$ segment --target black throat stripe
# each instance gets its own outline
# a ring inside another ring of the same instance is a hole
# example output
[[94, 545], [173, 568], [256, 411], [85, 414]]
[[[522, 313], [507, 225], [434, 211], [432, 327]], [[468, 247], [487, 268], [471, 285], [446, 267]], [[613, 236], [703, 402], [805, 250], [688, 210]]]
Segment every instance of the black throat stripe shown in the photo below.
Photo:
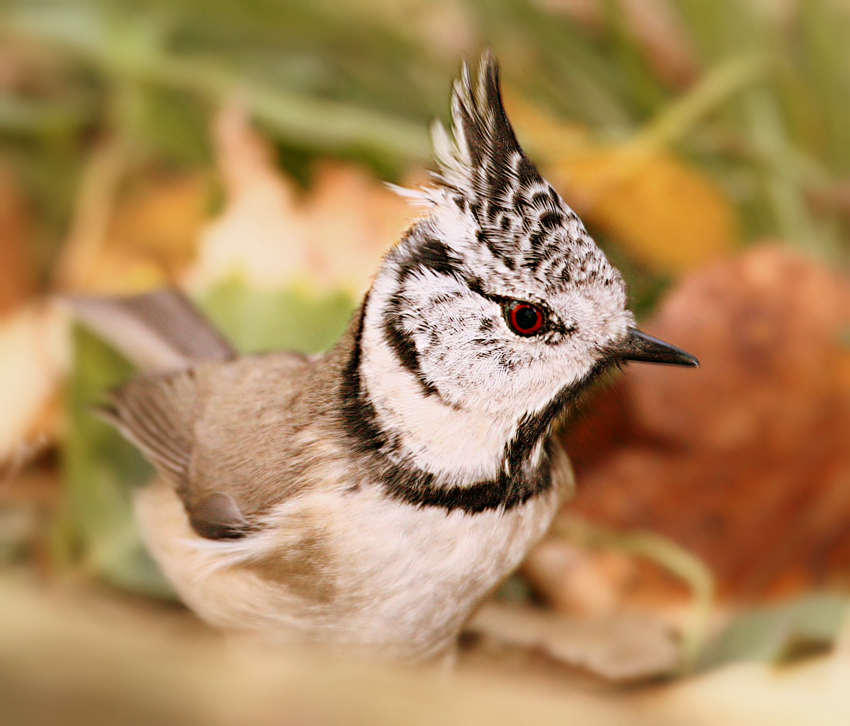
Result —
[[358, 454], [374, 454], [391, 450], [397, 446], [397, 442], [391, 442], [385, 433], [378, 425], [376, 412], [368, 396], [362, 387], [360, 373], [363, 329], [369, 297], [367, 293], [359, 310], [351, 354], [343, 370], [340, 388], [340, 407], [342, 428], [349, 437]]
[[387, 343], [393, 351], [400, 365], [414, 375], [425, 396], [439, 396], [439, 390], [426, 377], [421, 370], [418, 352], [412, 335], [404, 329], [403, 324], [402, 310], [404, 306], [404, 299], [402, 293], [396, 293], [390, 297], [384, 319], [384, 332]]

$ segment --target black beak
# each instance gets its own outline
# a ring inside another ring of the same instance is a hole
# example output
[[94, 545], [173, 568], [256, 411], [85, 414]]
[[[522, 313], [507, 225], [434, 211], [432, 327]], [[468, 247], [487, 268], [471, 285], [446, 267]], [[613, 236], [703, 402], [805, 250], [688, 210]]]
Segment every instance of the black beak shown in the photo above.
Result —
[[662, 364], [698, 367], [700, 362], [692, 355], [683, 350], [632, 327], [623, 341], [612, 346], [610, 350], [616, 357], [623, 361], [638, 361]]

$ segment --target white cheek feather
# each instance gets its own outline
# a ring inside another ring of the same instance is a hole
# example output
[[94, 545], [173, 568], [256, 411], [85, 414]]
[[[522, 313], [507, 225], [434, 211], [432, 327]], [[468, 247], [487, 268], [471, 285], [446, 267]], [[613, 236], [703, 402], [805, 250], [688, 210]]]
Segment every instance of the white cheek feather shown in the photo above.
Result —
[[497, 471], [502, 450], [512, 430], [513, 420], [504, 421], [500, 427], [499, 422], [483, 419], [478, 411], [460, 411], [445, 404], [436, 396], [426, 396], [412, 373], [402, 367], [384, 339], [382, 324], [381, 298], [374, 291], [364, 330], [361, 370], [371, 401], [383, 425], [399, 437], [405, 450], [420, 468], [435, 473], [451, 473], [460, 482], [472, 482], [491, 476]]

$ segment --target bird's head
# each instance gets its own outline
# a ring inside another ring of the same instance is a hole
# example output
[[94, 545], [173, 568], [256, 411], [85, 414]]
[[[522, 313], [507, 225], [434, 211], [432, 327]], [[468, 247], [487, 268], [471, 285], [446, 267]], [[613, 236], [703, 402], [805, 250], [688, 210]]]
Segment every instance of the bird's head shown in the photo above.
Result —
[[520, 147], [502, 104], [497, 64], [488, 52], [483, 56], [475, 82], [466, 65], [454, 87], [452, 102], [452, 135], [437, 123], [433, 132], [438, 168], [434, 187], [408, 193], [429, 211], [388, 255], [371, 291], [368, 316], [409, 382], [425, 397], [434, 397], [447, 406], [489, 414], [533, 412], [542, 409], [560, 393], [585, 386], [595, 372], [614, 363], [633, 360], [696, 366], [696, 359], [681, 350], [639, 332], [628, 306], [625, 282], [587, 232], [580, 219], [541, 175]]

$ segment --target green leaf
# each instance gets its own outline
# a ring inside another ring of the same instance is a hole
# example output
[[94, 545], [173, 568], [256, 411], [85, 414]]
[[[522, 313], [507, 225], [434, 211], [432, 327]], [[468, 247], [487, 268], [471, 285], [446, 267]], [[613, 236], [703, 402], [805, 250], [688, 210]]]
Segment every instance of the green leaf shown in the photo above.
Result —
[[321, 297], [299, 288], [277, 291], [253, 290], [235, 278], [220, 283], [206, 292], [199, 302], [211, 319], [241, 352], [250, 353], [279, 349], [289, 349], [307, 353], [320, 352], [330, 347], [345, 330], [354, 309], [354, 303], [347, 293], [335, 292]]
[[737, 661], [752, 660], [780, 663], [827, 651], [831, 648], [846, 619], [850, 602], [847, 597], [834, 595], [813, 595], [777, 606], [753, 610], [736, 617], [701, 653], [697, 666], [699, 670], [706, 670]]
[[126, 361], [88, 331], [78, 327], [74, 331], [75, 363], [68, 387], [68, 414], [69, 428], [64, 450], [65, 513], [55, 540], [55, 555], [67, 565], [79, 564], [89, 573], [120, 588], [159, 597], [173, 597], [173, 592], [144, 549], [132, 516], [132, 497], [134, 489], [149, 481], [154, 469], [132, 445], [125, 440], [111, 427], [96, 417], [92, 409], [104, 400], [104, 392], [122, 383], [132, 375], [132, 368]]

